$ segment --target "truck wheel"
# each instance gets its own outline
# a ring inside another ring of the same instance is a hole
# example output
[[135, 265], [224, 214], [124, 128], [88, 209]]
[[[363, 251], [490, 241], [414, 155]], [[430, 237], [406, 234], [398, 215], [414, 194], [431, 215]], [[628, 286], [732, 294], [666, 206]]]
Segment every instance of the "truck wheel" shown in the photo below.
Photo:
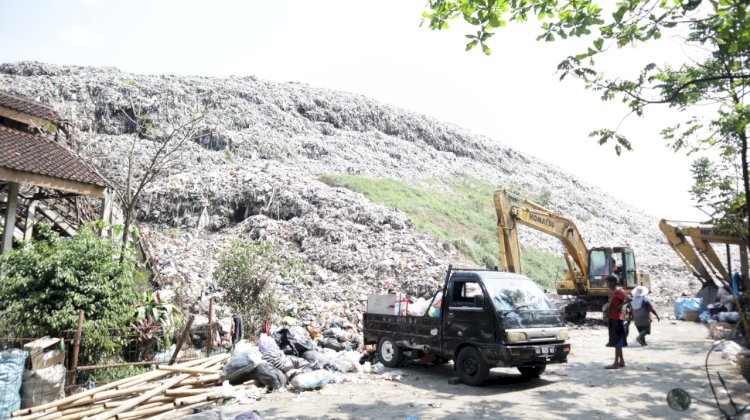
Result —
[[474, 347], [464, 347], [459, 353], [455, 364], [458, 375], [462, 382], [468, 385], [477, 386], [486, 380], [489, 375], [489, 369], [480, 351]]
[[539, 377], [546, 369], [546, 365], [536, 365], [534, 366], [521, 366], [517, 367], [522, 376], [527, 379], [531, 379]]
[[402, 358], [402, 350], [398, 346], [393, 338], [386, 336], [380, 339], [377, 350], [379, 359], [384, 366], [392, 368], [398, 366]]

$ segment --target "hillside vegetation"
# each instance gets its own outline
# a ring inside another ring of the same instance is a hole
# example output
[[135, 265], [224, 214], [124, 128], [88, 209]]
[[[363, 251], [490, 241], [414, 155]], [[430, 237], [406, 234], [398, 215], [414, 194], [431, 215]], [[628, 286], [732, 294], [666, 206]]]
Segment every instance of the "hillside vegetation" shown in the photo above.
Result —
[[[422, 187], [410, 185], [400, 181], [391, 179], [375, 179], [361, 176], [325, 174], [320, 176], [320, 180], [331, 186], [342, 187], [361, 193], [374, 202], [398, 209], [407, 214], [415, 227], [431, 234], [441, 240], [452, 244], [459, 250], [469, 257], [479, 266], [494, 268], [498, 266], [498, 247], [496, 231], [496, 218], [493, 200], [493, 194], [496, 188], [487, 182], [468, 176], [457, 178], [447, 182], [432, 180], [421, 182]], [[563, 258], [536, 248], [522, 245], [522, 267], [525, 274], [547, 289], [554, 289], [555, 280], [565, 267]]]

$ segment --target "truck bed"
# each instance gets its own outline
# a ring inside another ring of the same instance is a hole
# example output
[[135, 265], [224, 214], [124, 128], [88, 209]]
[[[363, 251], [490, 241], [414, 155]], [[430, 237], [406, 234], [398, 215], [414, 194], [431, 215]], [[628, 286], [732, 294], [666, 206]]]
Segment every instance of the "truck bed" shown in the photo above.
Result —
[[364, 342], [370, 344], [375, 344], [384, 336], [391, 336], [400, 343], [403, 347], [430, 351], [437, 354], [441, 353], [440, 343], [441, 331], [441, 319], [424, 316], [403, 316], [379, 314], [365, 313], [363, 318], [364, 330]]

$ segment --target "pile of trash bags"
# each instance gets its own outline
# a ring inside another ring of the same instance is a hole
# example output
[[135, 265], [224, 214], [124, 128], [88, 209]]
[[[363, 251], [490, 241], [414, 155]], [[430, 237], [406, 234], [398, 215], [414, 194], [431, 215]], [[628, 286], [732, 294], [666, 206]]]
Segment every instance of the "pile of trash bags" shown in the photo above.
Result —
[[282, 328], [271, 335], [260, 334], [257, 348], [250, 345], [239, 346], [234, 355], [225, 366], [222, 373], [222, 379], [233, 385], [256, 379], [270, 389], [278, 389], [290, 384], [296, 389], [302, 390], [318, 388], [337, 379], [341, 374], [351, 372], [368, 372], [372, 370], [369, 362], [359, 363], [369, 354], [365, 351], [359, 352], [362, 347], [361, 339], [352, 328], [343, 328], [333, 327], [321, 333], [317, 331], [313, 332], [314, 340], [303, 327]]

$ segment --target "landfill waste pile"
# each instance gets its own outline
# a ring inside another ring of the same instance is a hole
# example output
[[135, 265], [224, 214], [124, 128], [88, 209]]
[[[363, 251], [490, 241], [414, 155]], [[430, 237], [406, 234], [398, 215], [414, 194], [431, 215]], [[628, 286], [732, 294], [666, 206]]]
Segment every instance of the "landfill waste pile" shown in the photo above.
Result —
[[[358, 95], [299, 84], [264, 81], [251, 76], [218, 78], [190, 76], [128, 74], [115, 69], [23, 62], [0, 64], [0, 89], [50, 104], [71, 122], [79, 153], [119, 185], [125, 185], [126, 165], [123, 157], [129, 155], [136, 130], [132, 117], [135, 102], [153, 125], [167, 127], [175, 115], [204, 112], [198, 138], [179, 152], [179, 168], [156, 180], [144, 191], [135, 214], [142, 235], [151, 242], [159, 289], [174, 292], [177, 303], [193, 313], [205, 313], [205, 295], [217, 292], [213, 276], [217, 259], [235, 237], [270, 241], [284, 256], [304, 261], [303, 280], [294, 282], [280, 277], [274, 284], [284, 312], [284, 325], [320, 328], [337, 319], [347, 320], [359, 331], [367, 295], [393, 288], [416, 297], [425, 296], [441, 283], [447, 266], [476, 266], [455, 242], [443, 242], [417, 228], [403, 212], [370, 201], [362, 194], [319, 181], [323, 174], [344, 174], [393, 179], [413, 185], [441, 189], [439, 181], [469, 177], [494, 185], [519, 185], [531, 197], [545, 195], [545, 205], [575, 219], [590, 246], [608, 245], [613, 238], [634, 248], [640, 268], [652, 272], [652, 296], [656, 303], [685, 291], [692, 294], [700, 284], [686, 272], [659, 232], [656, 218], [544, 162], [452, 125]], [[529, 229], [521, 231], [521, 243], [561, 256], [560, 242]], [[135, 158], [146, 156], [153, 143], [142, 138], [133, 150]]]
[[381, 363], [372, 360], [374, 352], [363, 344], [361, 335], [357, 334], [352, 324], [345, 322], [340, 326], [333, 326], [322, 331], [314, 330], [312, 335], [302, 327], [281, 328], [271, 335], [261, 334], [256, 345], [243, 340], [237, 343], [232, 354], [226, 353], [173, 365], [161, 364], [152, 371], [87, 390], [47, 403], [13, 412], [13, 419], [57, 418], [69, 419], [80, 418], [125, 418], [129, 419], [152, 418], [163, 419], [178, 418], [219, 405], [228, 404], [249, 404], [262, 398], [266, 392], [283, 389], [298, 392], [317, 389], [334, 382], [353, 381], [365, 374], [374, 376], [377, 380], [398, 381], [403, 374], [396, 370], [387, 370]]

